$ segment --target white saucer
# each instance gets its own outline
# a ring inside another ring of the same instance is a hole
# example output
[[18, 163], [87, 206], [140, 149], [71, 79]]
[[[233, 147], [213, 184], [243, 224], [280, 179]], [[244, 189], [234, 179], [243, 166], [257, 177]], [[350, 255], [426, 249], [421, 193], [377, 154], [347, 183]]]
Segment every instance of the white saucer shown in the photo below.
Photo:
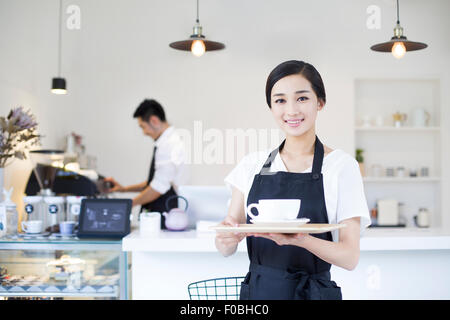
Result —
[[33, 233], [25, 233], [21, 232], [16, 234], [20, 237], [23, 237], [36, 238], [41, 237], [46, 237], [51, 234], [50, 233], [50, 232]]
[[74, 238], [78, 235], [75, 233], [69, 234], [53, 233], [52, 232], [51, 237], [64, 238]]
[[311, 220], [308, 218], [298, 218], [300, 219], [284, 220], [266, 220], [252, 219], [249, 221], [253, 224], [260, 226], [282, 226], [289, 227], [303, 225], [309, 222]]

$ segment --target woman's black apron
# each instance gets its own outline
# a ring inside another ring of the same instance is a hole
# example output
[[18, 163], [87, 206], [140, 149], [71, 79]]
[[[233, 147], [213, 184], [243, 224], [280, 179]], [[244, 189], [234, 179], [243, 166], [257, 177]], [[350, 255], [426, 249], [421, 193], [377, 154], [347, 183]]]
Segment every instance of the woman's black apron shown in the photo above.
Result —
[[[322, 260], [307, 250], [296, 246], [288, 245], [279, 246], [272, 240], [253, 236], [247, 238], [247, 246], [250, 263], [250, 269], [241, 285], [240, 300], [274, 299], [290, 300], [295, 299], [309, 300], [324, 299], [342, 300], [341, 289], [330, 278], [330, 264]], [[259, 174], [255, 175], [248, 197], [247, 206], [252, 203], [257, 203], [261, 199], [301, 199], [301, 207], [297, 218], [309, 218], [311, 223], [329, 223], [325, 203], [323, 184], [323, 176], [321, 172], [324, 153], [323, 145], [316, 136], [312, 173], [270, 172], [270, 166], [276, 155], [283, 148], [285, 141], [278, 148], [271, 152]], [[332, 241], [331, 232], [311, 235], [324, 240]], [[251, 223], [248, 214], [246, 223]], [[252, 213], [257, 214], [256, 210]]]
[[[166, 200], [173, 195], [177, 195], [172, 185], [169, 190], [154, 201], [141, 205], [141, 213], [145, 209], [151, 212], [153, 211], [162, 213], [178, 207], [178, 201], [175, 197], [168, 202], [168, 206], [166, 209]], [[152, 161], [150, 167], [149, 175], [147, 181], [147, 185], [149, 185], [153, 178], [155, 173], [155, 161], [156, 145], [153, 151]], [[161, 213], [161, 229], [167, 229], [165, 225], [165, 218]]]

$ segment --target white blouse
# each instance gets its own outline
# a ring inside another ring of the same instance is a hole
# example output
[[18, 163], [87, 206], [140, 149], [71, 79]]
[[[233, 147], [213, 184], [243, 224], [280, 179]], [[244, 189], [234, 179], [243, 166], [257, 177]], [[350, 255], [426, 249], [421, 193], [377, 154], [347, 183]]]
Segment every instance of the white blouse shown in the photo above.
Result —
[[[322, 168], [325, 201], [329, 223], [334, 224], [353, 217], [361, 217], [361, 234], [371, 223], [368, 207], [364, 191], [363, 182], [357, 161], [347, 153], [339, 149], [337, 149], [324, 156]], [[254, 176], [259, 173], [262, 167], [272, 150], [267, 150], [247, 154], [226, 177], [224, 181], [228, 187], [234, 186], [244, 194], [244, 209], [246, 213], [247, 201], [248, 195], [253, 182]], [[270, 172], [288, 171], [279, 153], [278, 152], [270, 168]], [[338, 230], [332, 232], [333, 240], [338, 242]], [[306, 170], [302, 173], [312, 172], [312, 166]]]

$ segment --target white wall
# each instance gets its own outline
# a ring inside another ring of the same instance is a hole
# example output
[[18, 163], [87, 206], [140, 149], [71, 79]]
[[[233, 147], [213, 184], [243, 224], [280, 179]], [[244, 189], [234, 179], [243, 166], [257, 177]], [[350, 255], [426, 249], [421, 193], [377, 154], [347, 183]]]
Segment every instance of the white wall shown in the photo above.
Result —
[[[131, 114], [143, 98], [154, 97], [162, 103], [172, 125], [193, 130], [195, 120], [202, 121], [203, 129], [252, 128], [276, 128], [265, 102], [264, 88], [267, 75], [279, 63], [288, 59], [302, 59], [311, 63], [321, 72], [326, 87], [328, 104], [318, 119], [318, 134], [327, 145], [354, 154], [354, 78], [410, 78], [433, 77], [441, 80], [442, 123], [444, 140], [443, 163], [450, 161], [450, 92], [450, 41], [448, 37], [450, 2], [443, 0], [420, 1], [414, 0], [401, 1], [401, 22], [409, 39], [425, 42], [430, 46], [425, 50], [408, 54], [399, 61], [390, 55], [369, 51], [370, 45], [390, 39], [395, 21], [395, 2], [391, 0], [337, 1], [261, 0], [203, 0], [200, 4], [200, 19], [205, 34], [209, 39], [226, 43], [226, 50], [208, 53], [200, 58], [169, 48], [168, 43], [189, 37], [195, 18], [195, 1], [169, 0], [64, 0], [64, 7], [74, 3], [81, 8], [81, 30], [63, 30], [63, 76], [67, 79], [69, 95], [57, 96], [50, 93], [50, 82], [57, 72], [58, 0], [0, 0], [0, 113], [5, 115], [12, 106], [25, 105], [36, 114], [43, 136], [43, 148], [63, 148], [64, 136], [74, 131], [84, 136], [87, 152], [98, 157], [98, 171], [105, 175], [112, 175], [125, 184], [140, 182], [147, 176], [153, 141], [142, 135]], [[192, 165], [191, 184], [220, 184], [232, 165]], [[31, 167], [27, 161], [17, 161], [6, 170], [6, 185], [16, 186], [15, 200], [19, 200]], [[369, 30], [366, 26], [366, 8], [373, 4], [381, 7], [381, 30]], [[450, 171], [444, 166], [443, 194], [450, 193]], [[450, 204], [445, 198], [444, 209], [447, 213], [446, 223], [450, 225]]]

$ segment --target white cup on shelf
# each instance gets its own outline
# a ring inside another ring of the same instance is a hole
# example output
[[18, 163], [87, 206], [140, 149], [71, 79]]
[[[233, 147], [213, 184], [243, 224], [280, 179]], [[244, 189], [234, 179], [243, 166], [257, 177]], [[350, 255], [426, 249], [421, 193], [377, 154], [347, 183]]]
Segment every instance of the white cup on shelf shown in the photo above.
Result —
[[364, 127], [371, 127], [372, 125], [372, 116], [370, 115], [362, 115], [361, 118], [361, 126]]
[[145, 236], [153, 236], [158, 235], [161, 229], [161, 213], [157, 212], [145, 212], [140, 214], [140, 218], [139, 229], [140, 235]]
[[412, 115], [412, 122], [414, 127], [425, 127], [429, 125], [429, 123], [431, 116], [429, 112], [428, 112], [423, 108], [417, 108], [413, 110]]
[[31, 220], [29, 221], [23, 221], [21, 222], [22, 230], [23, 230], [27, 233], [35, 234], [40, 233], [42, 232], [43, 222], [42, 220]]
[[382, 115], [377, 115], [375, 118], [375, 125], [378, 127], [383, 127], [385, 125], [384, 118]]

